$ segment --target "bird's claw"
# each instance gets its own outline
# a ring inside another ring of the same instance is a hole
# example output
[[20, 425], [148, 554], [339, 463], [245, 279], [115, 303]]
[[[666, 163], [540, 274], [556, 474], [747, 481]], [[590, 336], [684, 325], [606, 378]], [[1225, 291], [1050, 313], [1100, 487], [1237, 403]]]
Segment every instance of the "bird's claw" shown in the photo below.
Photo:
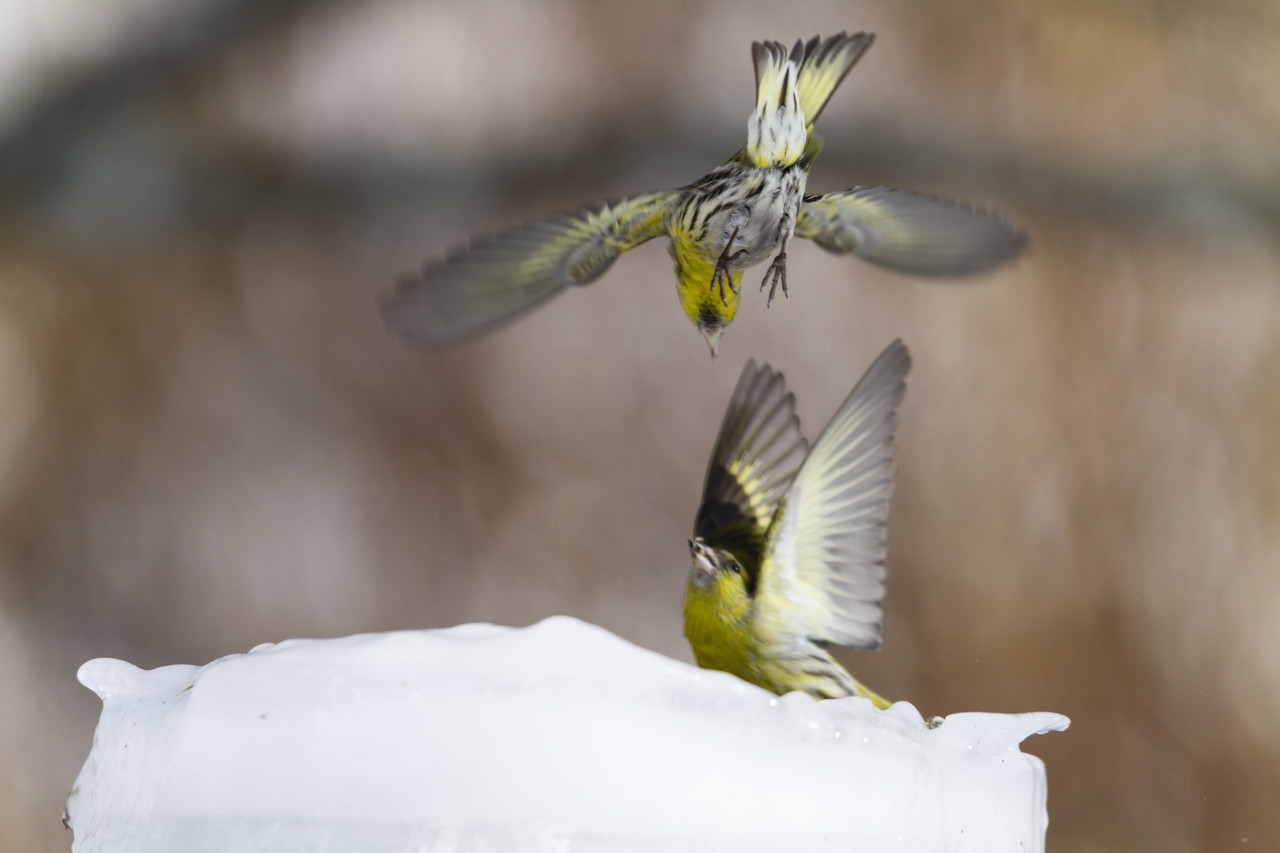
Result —
[[786, 269], [786, 252], [782, 251], [777, 255], [766, 273], [760, 288], [762, 292], [767, 284], [770, 288], [767, 300], [767, 307], [771, 306], [772, 301], [780, 284], [785, 297], [789, 298]]
[[726, 284], [730, 292], [737, 294], [738, 290], [734, 285], [729, 269], [729, 263], [748, 253], [744, 248], [736, 253], [732, 251], [735, 240], [740, 230], [735, 228], [718, 259], [713, 274], [711, 284], [712, 290], [719, 286], [719, 294], [723, 304], [727, 306]]
[[719, 286], [719, 294], [723, 304], [727, 306], [726, 285], [731, 293], [738, 293], [738, 289], [734, 285], [728, 269], [728, 260], [722, 257], [714, 270], [711, 284], [712, 290]]

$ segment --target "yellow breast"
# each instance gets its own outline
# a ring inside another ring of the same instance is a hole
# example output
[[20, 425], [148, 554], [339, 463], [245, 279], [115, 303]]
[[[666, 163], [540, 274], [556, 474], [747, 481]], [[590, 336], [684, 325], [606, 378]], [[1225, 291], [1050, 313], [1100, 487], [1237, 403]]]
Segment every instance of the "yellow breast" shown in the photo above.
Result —
[[[779, 695], [798, 689], [820, 699], [856, 695], [865, 696], [882, 709], [890, 703], [857, 681], [823, 648], [810, 642], [798, 641], [778, 619], [785, 609], [763, 605], [747, 596], [741, 584], [726, 574], [707, 582], [698, 582], [691, 577], [687, 584], [684, 610], [685, 632], [699, 667], [727, 672]], [[759, 618], [773, 613], [775, 618]]]
[[744, 677], [758, 653], [750, 625], [750, 601], [743, 596], [734, 595], [725, 585], [715, 581], [702, 585], [691, 578], [686, 585], [684, 616], [685, 633], [700, 667], [728, 672]]

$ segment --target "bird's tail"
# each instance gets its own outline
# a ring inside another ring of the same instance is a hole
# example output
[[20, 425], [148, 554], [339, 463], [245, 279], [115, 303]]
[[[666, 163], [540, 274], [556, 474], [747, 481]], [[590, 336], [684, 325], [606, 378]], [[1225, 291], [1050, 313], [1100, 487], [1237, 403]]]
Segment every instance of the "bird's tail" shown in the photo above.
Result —
[[796, 162], [803, 153], [806, 136], [804, 114], [801, 110], [797, 85], [799, 66], [794, 57], [794, 50], [790, 56], [785, 46], [777, 42], [753, 43], [752, 50], [756, 73], [757, 105], [748, 122], [748, 138], [746, 153], [756, 167], [789, 166]]
[[871, 33], [841, 34], [825, 39], [815, 37], [807, 42], [798, 40], [790, 52], [779, 42], [753, 43], [753, 54], [756, 76], [757, 106], [749, 120], [746, 154], [756, 167], [790, 166], [806, 153], [815, 155], [818, 144], [812, 137], [812, 126], [837, 86], [875, 39]]
[[853, 679], [854, 685], [854, 695], [869, 699], [875, 707], [882, 710], [887, 708], [893, 703], [855, 679]]
[[[842, 32], [825, 40], [815, 37], [806, 43], [797, 42], [789, 57], [798, 67], [797, 89], [800, 108], [810, 131], [835, 89], [874, 41], [874, 34], [862, 32], [851, 35]], [[759, 78], [759, 63], [757, 63], [757, 75]]]

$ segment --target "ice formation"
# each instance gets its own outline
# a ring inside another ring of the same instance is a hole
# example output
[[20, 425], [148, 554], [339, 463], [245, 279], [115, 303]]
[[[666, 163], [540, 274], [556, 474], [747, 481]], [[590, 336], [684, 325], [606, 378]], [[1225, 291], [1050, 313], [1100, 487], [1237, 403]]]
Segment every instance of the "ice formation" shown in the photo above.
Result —
[[170, 666], [148, 671], [109, 658], [87, 662], [78, 677], [105, 702], [92, 749], [67, 804], [76, 852], [167, 851], [596, 851], [753, 850], [1042, 851], [1047, 818], [1044, 765], [1017, 747], [1027, 735], [1066, 728], [1067, 719], [1057, 714], [955, 714], [931, 731], [910, 703], [879, 711], [859, 698], [816, 702], [798, 693], [779, 698], [730, 676], [670, 660], [575, 619], [556, 617], [522, 630], [483, 625], [269, 644], [202, 666]]

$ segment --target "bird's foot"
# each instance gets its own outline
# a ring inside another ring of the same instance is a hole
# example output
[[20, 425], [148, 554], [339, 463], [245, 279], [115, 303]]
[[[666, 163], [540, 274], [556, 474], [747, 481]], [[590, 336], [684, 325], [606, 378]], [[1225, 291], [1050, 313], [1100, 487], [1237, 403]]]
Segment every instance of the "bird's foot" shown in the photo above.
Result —
[[726, 287], [730, 292], [737, 293], [738, 291], [734, 284], [728, 270], [727, 262], [719, 262], [714, 271], [711, 284], [712, 289], [719, 288], [719, 294], [723, 304], [727, 306], [727, 300]]
[[762, 292], [766, 285], [770, 287], [767, 302], [767, 308], [771, 305], [777, 289], [780, 284], [785, 297], [790, 298], [787, 284], [786, 261], [787, 256], [784, 249], [775, 258], [766, 273], [760, 288]]
[[712, 276], [711, 284], [712, 290], [719, 286], [719, 294], [723, 304], [727, 305], [726, 286], [730, 292], [738, 293], [738, 288], [734, 285], [729, 268], [729, 264], [747, 254], [747, 249], [742, 249], [736, 252], [731, 251], [739, 229], [735, 228], [718, 260]]

